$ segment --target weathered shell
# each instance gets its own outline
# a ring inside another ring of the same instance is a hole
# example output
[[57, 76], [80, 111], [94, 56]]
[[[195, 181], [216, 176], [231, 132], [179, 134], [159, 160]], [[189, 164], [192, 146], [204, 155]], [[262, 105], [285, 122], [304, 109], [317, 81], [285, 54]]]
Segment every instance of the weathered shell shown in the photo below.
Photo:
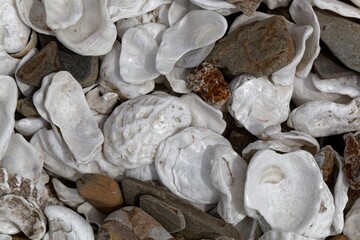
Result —
[[326, 238], [330, 233], [330, 229], [335, 211], [334, 202], [330, 191], [323, 180], [320, 170], [311, 154], [302, 150], [284, 154], [279, 154], [271, 150], [263, 150], [256, 153], [249, 163], [245, 187], [245, 206], [248, 216], [258, 219], [263, 231], [267, 231], [271, 229], [292, 232], [308, 237], [319, 238]]
[[259, 239], [260, 240], [299, 240], [317, 240], [314, 238], [310, 238], [291, 232], [287, 232], [275, 230], [270, 230], [262, 235]]
[[73, 208], [75, 208], [87, 201], [82, 197], [79, 194], [76, 188], [70, 188], [64, 185], [61, 181], [56, 178], [52, 178], [52, 183], [57, 196], [62, 202], [69, 206]]
[[37, 33], [33, 30], [31, 32], [30, 39], [27, 44], [21, 51], [11, 54], [10, 55], [11, 57], [18, 58], [23, 58], [28, 52], [36, 47], [38, 41], [37, 37]]
[[21, 93], [26, 97], [32, 96], [35, 90], [35, 87], [24, 83], [18, 78], [17, 73], [20, 68], [21, 67], [33, 57], [38, 51], [36, 48], [33, 48], [29, 50], [29, 51], [18, 63], [15, 72], [15, 76], [16, 82]]
[[110, 114], [114, 108], [117, 103], [118, 95], [115, 93], [105, 93], [104, 95], [100, 96], [100, 91], [99, 87], [95, 87], [95, 88], [86, 93], [86, 99], [90, 109], [97, 112], [101, 114]]
[[19, 59], [12, 57], [8, 54], [4, 48], [0, 45], [0, 59], [1, 63], [0, 68], [0, 75], [10, 75], [14, 73], [17, 65], [19, 61]]
[[115, 41], [113, 48], [103, 59], [101, 64], [99, 76], [99, 82], [100, 86], [103, 90], [103, 92], [114, 92], [118, 94], [120, 98], [125, 99], [132, 99], [146, 94], [150, 92], [154, 89], [155, 85], [154, 81], [147, 81], [146, 83], [137, 85], [133, 84], [126, 83], [122, 78], [120, 74], [119, 60], [121, 52], [121, 46], [119, 42]]
[[291, 1], [292, 0], [263, 0], [262, 2], [266, 4], [269, 9], [273, 9], [281, 7], [284, 7], [288, 5]]
[[42, 0], [45, 9], [46, 15], [46, 24], [52, 29], [63, 29], [75, 24], [81, 17], [83, 13], [83, 0]]
[[347, 214], [345, 218], [345, 223], [343, 232], [346, 237], [350, 240], [355, 240], [359, 239], [360, 235], [359, 231], [360, 225], [359, 219], [360, 215], [360, 198], [356, 200], [356, 201], [349, 212]]
[[95, 238], [90, 224], [83, 218], [78, 214], [70, 209], [66, 207], [55, 205], [50, 205], [45, 208], [44, 212], [48, 220], [49, 224], [49, 233], [50, 239], [62, 239], [85, 240], [94, 240]]
[[87, 202], [85, 202], [82, 204], [77, 208], [77, 212], [84, 215], [88, 223], [89, 222], [90, 224], [94, 224], [96, 225], [100, 228], [102, 223], [103, 223], [107, 215], [97, 209], [89, 203]]
[[106, 159], [113, 164], [127, 168], [135, 168], [144, 164], [148, 164], [152, 162], [154, 158], [156, 149], [159, 143], [165, 138], [190, 125], [191, 121], [191, 113], [189, 107], [179, 98], [168, 95], [164, 93], [156, 93], [144, 96], [131, 100], [126, 101], [116, 108], [104, 124], [104, 134], [105, 138], [104, 145], [104, 151]]
[[8, 76], [0, 76], [0, 82], [2, 87], [0, 89], [0, 147], [0, 160], [5, 153], [7, 149], [14, 129], [15, 123], [14, 115], [16, 108], [18, 92], [16, 84], [14, 79]]
[[244, 199], [244, 191], [247, 165], [245, 161], [233, 150], [231, 146], [221, 145], [215, 148], [214, 152], [215, 154], [211, 172], [211, 183], [221, 192], [220, 196], [220, 200], [217, 206], [217, 210], [220, 216], [227, 222], [235, 225], [245, 218]]
[[192, 91], [188, 88], [185, 79], [186, 81], [186, 76], [188, 75], [191, 70], [190, 68], [185, 68], [174, 66], [174, 67], [169, 73], [165, 75], [170, 85], [172, 90], [177, 93], [188, 93]]
[[300, 131], [308, 133], [314, 137], [326, 136], [338, 134], [353, 131], [360, 130], [360, 98], [356, 98], [347, 104], [337, 104], [332, 102], [318, 101], [314, 101], [306, 103], [295, 109], [291, 113], [287, 122], [288, 126]]
[[155, 160], [155, 166], [161, 181], [168, 189], [178, 196], [194, 203], [201, 203], [205, 204], [216, 203], [220, 200], [220, 192], [215, 188], [211, 182], [211, 178], [210, 174], [212, 169], [212, 164], [215, 159], [214, 153], [219, 145], [231, 146], [227, 139], [207, 129], [189, 127], [174, 135], [169, 137], [161, 142], [157, 150]]
[[221, 15], [215, 12], [207, 10], [192, 10], [187, 14], [177, 23], [169, 28], [164, 32], [162, 41], [159, 48], [156, 58], [156, 69], [162, 74], [167, 74], [171, 71], [175, 64], [183, 55], [192, 50], [207, 46], [213, 43], [223, 36], [227, 28], [227, 23], [225, 18]]
[[168, 16], [169, 25], [171, 26], [175, 24], [183, 18], [189, 11], [194, 10], [198, 10], [201, 8], [190, 1], [186, 0], [173, 0], [173, 1], [169, 9]]
[[144, 181], [155, 180], [160, 180], [158, 175], [154, 164], [153, 163], [151, 164], [142, 165], [136, 168], [130, 169], [126, 169], [125, 171], [125, 175], [126, 177], [130, 177]]
[[214, 47], [215, 46], [215, 42], [204, 47], [198, 49], [192, 50], [183, 55], [176, 63], [176, 67], [177, 66], [185, 68], [193, 68], [201, 64], [210, 53]]
[[48, 127], [49, 125], [49, 123], [47, 121], [40, 117], [36, 118], [34, 117], [30, 117], [28, 118], [23, 118], [15, 122], [15, 130], [24, 136], [28, 137], [33, 135], [34, 134], [40, 129], [44, 127]]
[[344, 2], [336, 0], [311, 0], [312, 5], [313, 5], [321, 9], [329, 10], [335, 12], [340, 15], [347, 17], [360, 18], [360, 9], [357, 7], [352, 6]]
[[231, 14], [239, 11], [235, 5], [230, 3], [226, 1], [220, 0], [189, 0], [194, 4], [195, 4], [204, 9], [211, 10], [218, 12], [223, 15], [229, 15]]

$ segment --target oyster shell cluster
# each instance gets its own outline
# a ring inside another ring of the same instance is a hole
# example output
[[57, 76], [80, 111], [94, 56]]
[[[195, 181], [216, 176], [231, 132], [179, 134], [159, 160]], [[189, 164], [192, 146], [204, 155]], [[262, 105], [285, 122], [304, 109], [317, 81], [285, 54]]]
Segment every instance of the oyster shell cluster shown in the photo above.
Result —
[[[171, 225], [171, 231], [154, 220], [141, 206], [150, 202], [163, 207], [169, 203], [146, 194], [140, 198], [140, 207], [123, 206], [123, 196], [117, 183], [130, 178], [158, 182], [175, 196], [229, 224], [244, 239], [276, 239], [313, 240], [343, 234], [349, 239], [360, 239], [360, 199], [352, 199], [351, 190], [360, 196], [360, 98], [360, 1], [320, 0], [114, 0], [0, 0], [0, 128], [0, 239], [10, 239], [18, 233], [35, 240], [75, 239], [80, 240], [107, 239], [170, 239], [185, 227], [187, 219], [177, 208], [170, 206], [169, 214], [176, 212], [181, 227]], [[109, 188], [116, 197], [106, 196]], [[321, 70], [326, 65], [331, 71]]]

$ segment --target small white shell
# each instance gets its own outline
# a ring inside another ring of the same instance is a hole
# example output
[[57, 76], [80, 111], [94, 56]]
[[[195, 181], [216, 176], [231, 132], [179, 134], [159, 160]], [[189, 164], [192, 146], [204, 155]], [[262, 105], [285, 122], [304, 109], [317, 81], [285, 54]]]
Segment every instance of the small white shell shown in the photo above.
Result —
[[194, 4], [195, 4], [204, 9], [211, 10], [218, 12], [223, 15], [229, 15], [231, 14], [239, 11], [236, 6], [226, 1], [222, 0], [189, 0]]
[[307, 237], [291, 232], [286, 232], [275, 230], [270, 230], [262, 235], [258, 240], [318, 240], [314, 238], [312, 238]]
[[359, 229], [360, 227], [360, 198], [358, 199], [357, 199], [353, 206], [352, 205], [351, 209], [347, 214], [345, 218], [345, 223], [343, 232], [346, 237], [350, 240], [355, 240], [359, 239], [360, 235]]
[[211, 178], [210, 174], [212, 169], [212, 164], [215, 159], [214, 155], [218, 146], [221, 145], [231, 146], [227, 139], [207, 129], [189, 127], [184, 130], [174, 135], [169, 137], [161, 142], [157, 150], [155, 160], [155, 166], [161, 181], [168, 189], [178, 196], [191, 202], [208, 204], [213, 203], [217, 203], [220, 199], [220, 192], [215, 188], [211, 182]]
[[[5, 234], [13, 235], [14, 234], [20, 233], [21, 231], [15, 224], [5, 220], [0, 220], [0, 233]], [[12, 240], [12, 238], [9, 239]]]
[[42, 118], [49, 122], [51, 122], [48, 116], [48, 114], [46, 110], [44, 105], [46, 93], [48, 88], [51, 83], [52, 79], [55, 74], [56, 73], [51, 73], [43, 78], [42, 80], [40, 89], [33, 94], [33, 103], [37, 111]]
[[37, 42], [38, 44], [37, 34], [33, 29], [31, 32], [30, 39], [27, 44], [21, 51], [20, 51], [9, 55], [12, 57], [17, 58], [23, 58], [28, 52], [34, 48], [36, 48]]
[[217, 206], [217, 210], [220, 216], [227, 222], [235, 225], [245, 218], [244, 201], [244, 191], [247, 165], [245, 161], [233, 150], [231, 146], [223, 145], [215, 146], [214, 155], [214, 161], [212, 165], [211, 176], [211, 181], [215, 188], [216, 188], [221, 192], [220, 196], [220, 200]]
[[44, 5], [46, 14], [46, 24], [52, 29], [63, 29], [75, 24], [81, 17], [83, 13], [83, 0], [41, 0]]
[[105, 93], [104, 95], [100, 96], [100, 91], [99, 87], [95, 87], [95, 88], [86, 93], [86, 99], [90, 109], [96, 111], [97, 113], [104, 114], [110, 114], [114, 108], [117, 103], [118, 95], [115, 93]]
[[334, 12], [345, 17], [351, 17], [360, 19], [360, 8], [352, 6], [344, 2], [336, 0], [310, 0], [312, 4], [321, 9], [329, 10]]
[[78, 163], [83, 164], [93, 161], [95, 157], [99, 152], [104, 139], [102, 134], [95, 121], [88, 106], [80, 85], [72, 75], [64, 70], [55, 74], [46, 92], [44, 106], [52, 123], [58, 127], [65, 142], [74, 156]]
[[87, 201], [82, 197], [79, 194], [76, 188], [70, 188], [66, 186], [60, 181], [56, 178], [52, 178], [52, 183], [57, 196], [63, 203], [73, 208], [75, 208]]
[[191, 70], [192, 69], [174, 66], [174, 67], [169, 73], [165, 75], [170, 85], [172, 90], [177, 93], [189, 93], [192, 91], [187, 87], [185, 79]]
[[91, 224], [95, 224], [100, 228], [102, 224], [107, 216], [107, 215], [97, 209], [89, 203], [88, 202], [84, 202], [84, 203], [77, 207], [77, 212], [84, 215], [88, 223], [89, 222]]
[[48, 127], [49, 125], [49, 123], [41, 117], [36, 118], [34, 117], [30, 117], [28, 118], [23, 118], [15, 122], [15, 130], [24, 136], [29, 137], [33, 135], [40, 129], [44, 127]]
[[306, 103], [295, 109], [291, 113], [287, 122], [288, 126], [300, 131], [308, 133], [314, 137], [328, 136], [347, 132], [360, 130], [360, 98], [356, 98], [347, 104], [337, 104], [332, 102], [318, 101], [314, 101]]
[[61, 239], [84, 240], [95, 240], [95, 239], [91, 225], [83, 218], [78, 214], [70, 209], [66, 207], [55, 205], [52, 205], [45, 207], [44, 211], [49, 223], [49, 233], [50, 239]]
[[[115, 25], [111, 22], [107, 6], [107, 0], [102, 1], [94, 0], [83, 1], [83, 13], [80, 19], [75, 24], [63, 29], [53, 29], [58, 40], [68, 48], [77, 53], [86, 56], [97, 56], [107, 54], [111, 49], [116, 39], [117, 33]], [[93, 19], [97, 19], [97, 21], [93, 21]]]
[[0, 59], [1, 63], [0, 68], [0, 75], [10, 75], [14, 73], [16, 68], [19, 61], [19, 59], [12, 57], [8, 54], [4, 48], [0, 45]]
[[168, 16], [169, 25], [171, 26], [175, 24], [183, 18], [189, 11], [194, 10], [198, 10], [201, 8], [190, 1], [186, 0], [174, 0], [171, 5], [169, 9]]
[[192, 116], [192, 121], [191, 126], [200, 128], [204, 128], [209, 129], [219, 134], [223, 133], [226, 127], [226, 123], [223, 117], [223, 113], [218, 109], [208, 104], [201, 99], [197, 94], [193, 93], [189, 93], [182, 96], [181, 95], [181, 99], [190, 107], [190, 109]]
[[176, 66], [184, 68], [192, 68], [196, 67], [202, 63], [204, 59], [208, 56], [214, 47], [215, 46], [215, 42], [213, 43], [201, 48], [192, 50], [183, 55], [176, 63]]
[[15, 123], [14, 115], [16, 108], [18, 93], [17, 87], [14, 79], [8, 76], [0, 76], [0, 82], [1, 86], [0, 91], [0, 145], [0, 159], [3, 157], [7, 149], [14, 129]]
[[1, 160], [0, 165], [2, 168], [6, 168], [9, 174], [15, 174], [21, 177], [29, 179], [35, 184], [40, 176], [43, 168], [44, 156], [35, 148], [28, 142], [27, 142], [23, 136], [17, 133], [14, 133], [11, 138], [8, 149], [5, 154]]
[[315, 74], [313, 74], [311, 78], [308, 80], [311, 80], [316, 88], [320, 91], [324, 93], [332, 93], [337, 94], [346, 95], [352, 98], [355, 98], [360, 96], [360, 74], [359, 76], [353, 75], [354, 76], [345, 77], [330, 79], [321, 79]]
[[104, 92], [114, 92], [118, 94], [120, 98], [125, 99], [132, 99], [146, 94], [150, 92], [154, 89], [155, 85], [154, 81], [147, 81], [146, 83], [138, 85], [130, 84], [126, 83], [122, 78], [120, 74], [119, 61], [121, 50], [121, 46], [119, 42], [115, 41], [113, 48], [103, 59], [101, 64], [99, 76], [99, 83]]
[[186, 53], [192, 50], [204, 47], [215, 42], [223, 36], [227, 28], [227, 21], [223, 16], [215, 12], [207, 10], [192, 10], [187, 14], [177, 23], [166, 30], [163, 35], [163, 39], [159, 47], [159, 50], [156, 57], [156, 67], [159, 72], [164, 75], [170, 72], [178, 60]]
[[334, 203], [331, 193], [327, 186], [323, 180], [320, 170], [311, 154], [302, 150], [284, 154], [279, 154], [271, 150], [263, 150], [256, 153], [249, 163], [245, 187], [245, 208], [249, 216], [258, 219], [263, 231], [267, 231], [271, 228], [277, 230], [293, 232], [304, 236], [316, 238], [324, 238], [329, 236], [335, 210]]
[[104, 153], [107, 160], [116, 165], [126, 168], [135, 168], [144, 164], [148, 164], [152, 162], [154, 158], [156, 149], [159, 143], [164, 139], [182, 129], [190, 125], [191, 121], [191, 114], [188, 106], [179, 98], [175, 97], [159, 92], [137, 98], [123, 103], [115, 109], [105, 123], [104, 128]]
[[19, 18], [15, 4], [15, 1], [11, 0], [1, 0], [0, 3], [1, 6], [0, 11], [1, 20], [0, 23], [0, 43], [8, 53], [15, 53], [21, 51], [27, 44], [31, 31], [31, 29], [23, 23], [21, 19]]

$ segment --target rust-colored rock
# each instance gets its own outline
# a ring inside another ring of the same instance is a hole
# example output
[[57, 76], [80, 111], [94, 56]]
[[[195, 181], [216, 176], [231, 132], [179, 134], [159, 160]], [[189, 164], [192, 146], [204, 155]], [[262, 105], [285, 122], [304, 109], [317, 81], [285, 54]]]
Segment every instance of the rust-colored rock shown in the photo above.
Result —
[[262, 0], [225, 0], [228, 2], [235, 5], [236, 7], [246, 15], [249, 16], [253, 15], [253, 14], [259, 6]]
[[295, 54], [295, 45], [288, 31], [284, 16], [275, 16], [267, 19], [239, 27], [217, 42], [213, 50], [205, 60], [217, 67], [223, 68], [231, 74], [235, 76], [244, 73], [248, 73], [257, 77], [268, 76], [290, 63], [293, 59]]
[[345, 145], [344, 155], [345, 163], [344, 167], [345, 173], [349, 181], [350, 187], [351, 189], [356, 190], [360, 190], [360, 132], [354, 133], [356, 134], [350, 133], [344, 135]]
[[226, 102], [226, 101], [230, 96], [230, 91], [227, 83], [225, 80], [223, 75], [219, 69], [208, 63], [205, 62], [200, 65], [192, 70], [188, 75], [186, 79], [186, 83], [188, 88], [195, 92], [207, 102], [207, 103], [220, 105]]
[[107, 176], [98, 174], [84, 174], [81, 178], [76, 181], [77, 189], [80, 195], [86, 199], [86, 200], [96, 208], [106, 213], [110, 213], [120, 208], [123, 203], [123, 198], [122, 193], [118, 184], [115, 180]]

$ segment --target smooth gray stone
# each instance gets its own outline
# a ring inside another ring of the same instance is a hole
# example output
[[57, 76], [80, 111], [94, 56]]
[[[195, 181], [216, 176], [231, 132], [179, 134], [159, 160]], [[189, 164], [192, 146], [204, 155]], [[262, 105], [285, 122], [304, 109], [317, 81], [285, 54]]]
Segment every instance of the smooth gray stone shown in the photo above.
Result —
[[141, 208], [161, 224], [167, 231], [171, 233], [175, 233], [185, 229], [186, 224], [185, 223], [185, 219], [183, 213], [179, 209], [156, 198], [149, 195], [144, 195], [140, 197], [140, 208]]
[[360, 25], [347, 19], [343, 17], [338, 16], [331, 13], [318, 10], [314, 10], [318, 18], [320, 26], [321, 34], [320, 38], [327, 46], [334, 55], [346, 66], [351, 69], [355, 71], [360, 72]]
[[215, 239], [216, 237], [225, 236], [240, 240], [244, 239], [239, 231], [231, 225], [220, 219], [215, 218], [204, 212], [194, 207], [189, 203], [171, 193], [163, 188], [154, 186], [146, 182], [131, 178], [125, 178], [121, 183], [122, 190], [126, 204], [135, 206], [139, 206], [139, 200], [142, 195], [150, 195], [181, 210], [185, 218], [186, 224], [186, 228], [178, 233], [188, 240], [192, 240], [205, 238]]

